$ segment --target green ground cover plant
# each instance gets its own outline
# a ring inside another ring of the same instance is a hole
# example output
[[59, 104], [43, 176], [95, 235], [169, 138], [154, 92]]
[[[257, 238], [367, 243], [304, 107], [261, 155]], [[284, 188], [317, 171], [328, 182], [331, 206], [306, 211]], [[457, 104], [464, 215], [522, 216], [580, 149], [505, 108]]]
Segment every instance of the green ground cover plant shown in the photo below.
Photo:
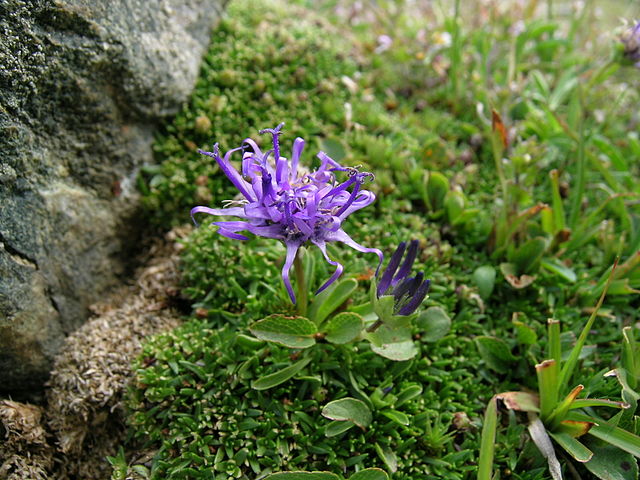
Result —
[[[236, 0], [215, 32], [192, 100], [157, 140], [158, 165], [144, 169], [139, 180], [145, 203], [160, 229], [189, 221], [189, 210], [201, 224], [185, 241], [182, 258], [183, 286], [192, 312], [178, 330], [150, 339], [138, 361], [129, 397], [131, 444], [152, 451], [150, 462], [129, 465], [124, 456], [113, 459], [115, 477], [133, 472], [143, 478], [352, 479], [638, 478], [640, 427], [636, 413], [639, 356], [637, 344], [640, 243], [638, 102], [640, 30], [632, 22], [613, 33], [594, 1], [579, 5], [550, 2], [370, 2], [252, 2]], [[296, 155], [297, 136], [307, 143]], [[309, 189], [321, 208], [312, 210]], [[628, 18], [640, 13], [628, 6]]]

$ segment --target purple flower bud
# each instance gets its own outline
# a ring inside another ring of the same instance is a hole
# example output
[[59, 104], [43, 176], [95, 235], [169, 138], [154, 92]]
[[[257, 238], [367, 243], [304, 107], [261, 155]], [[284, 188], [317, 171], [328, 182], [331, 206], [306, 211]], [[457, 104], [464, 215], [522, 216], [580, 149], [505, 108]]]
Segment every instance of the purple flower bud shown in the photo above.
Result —
[[623, 55], [625, 59], [635, 64], [636, 67], [640, 67], [640, 21], [635, 26], [622, 34], [621, 39], [624, 48]]
[[400, 243], [393, 255], [378, 284], [376, 292], [378, 298], [384, 295], [394, 295], [394, 313], [398, 315], [407, 316], [415, 312], [426, 296], [428, 292], [430, 284], [430, 280], [424, 280], [424, 273], [420, 272], [414, 277], [408, 277], [412, 266], [417, 256], [419, 241], [413, 240], [410, 244], [403, 262], [399, 269], [398, 269], [406, 248], [406, 242]]

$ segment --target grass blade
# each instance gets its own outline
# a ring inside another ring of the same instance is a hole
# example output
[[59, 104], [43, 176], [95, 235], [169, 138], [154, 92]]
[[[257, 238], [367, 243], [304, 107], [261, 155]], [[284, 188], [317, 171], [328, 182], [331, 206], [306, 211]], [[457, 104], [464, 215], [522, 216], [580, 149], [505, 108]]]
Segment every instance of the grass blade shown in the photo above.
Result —
[[576, 439], [565, 433], [553, 433], [549, 432], [549, 434], [556, 442], [559, 445], [576, 460], [579, 462], [584, 463], [588, 462], [593, 457], [593, 453], [585, 446]]
[[492, 477], [496, 430], [497, 426], [497, 401], [496, 397], [492, 397], [485, 412], [481, 437], [481, 441], [478, 465], [478, 480], [491, 480]]
[[595, 308], [584, 327], [571, 352], [569, 357], [563, 366], [560, 372], [559, 385], [567, 385], [577, 364], [580, 353], [586, 341], [587, 336], [591, 329], [600, 308], [603, 302], [615, 273], [617, 262], [616, 260], [609, 275], [609, 277]]
[[546, 360], [535, 366], [538, 379], [538, 383], [540, 406], [540, 415], [542, 419], [546, 421], [558, 403], [558, 399], [559, 389], [557, 364], [555, 360]]

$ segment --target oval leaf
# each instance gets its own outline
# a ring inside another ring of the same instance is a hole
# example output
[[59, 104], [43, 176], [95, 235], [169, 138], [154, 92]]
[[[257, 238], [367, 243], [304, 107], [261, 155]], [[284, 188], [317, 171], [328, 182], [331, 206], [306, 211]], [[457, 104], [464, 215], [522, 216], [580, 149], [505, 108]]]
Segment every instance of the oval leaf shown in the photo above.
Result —
[[278, 314], [274, 314], [267, 317], [252, 324], [249, 329], [253, 335], [260, 339], [276, 343], [291, 348], [307, 348], [313, 346], [315, 343], [314, 335], [317, 334], [317, 329], [315, 324], [305, 317], [291, 317]]
[[505, 341], [495, 337], [485, 336], [479, 336], [474, 339], [480, 355], [487, 365], [490, 368], [500, 373], [505, 373], [512, 368], [512, 363], [516, 360]]
[[412, 337], [410, 328], [392, 328], [384, 324], [374, 332], [366, 334], [371, 344], [371, 348], [376, 354], [395, 361], [402, 361], [411, 359], [419, 352], [415, 346]]
[[360, 471], [352, 475], [348, 480], [388, 480], [389, 478], [387, 474], [384, 470], [376, 468], [369, 468]]
[[283, 369], [271, 374], [259, 378], [251, 383], [251, 387], [256, 390], [265, 390], [274, 387], [283, 383], [291, 378], [304, 368], [311, 360], [311, 358], [305, 358]]
[[441, 307], [429, 307], [429, 308], [420, 314], [416, 322], [418, 327], [421, 331], [420, 339], [427, 342], [434, 342], [444, 337], [449, 332], [451, 325], [451, 319]]
[[286, 472], [274, 473], [264, 477], [264, 480], [339, 480], [339, 477], [335, 474], [328, 472], [304, 472], [301, 471], [297, 472]]
[[332, 420], [345, 421], [350, 421], [363, 428], [367, 427], [372, 422], [372, 415], [371, 411], [363, 401], [354, 398], [348, 397], [342, 399], [330, 402], [323, 408], [322, 413], [323, 416]]
[[496, 272], [495, 268], [489, 265], [485, 265], [477, 268], [473, 273], [472, 278], [478, 289], [480, 296], [485, 300], [489, 298], [495, 286]]
[[596, 441], [590, 443], [588, 447], [594, 454], [591, 460], [583, 465], [592, 473], [599, 478], [610, 480], [637, 480], [638, 476], [638, 467], [637, 462], [632, 455], [613, 446]]
[[326, 327], [326, 340], [335, 344], [344, 344], [354, 340], [361, 332], [364, 326], [364, 319], [359, 315], [352, 312], [343, 312], [330, 319]]

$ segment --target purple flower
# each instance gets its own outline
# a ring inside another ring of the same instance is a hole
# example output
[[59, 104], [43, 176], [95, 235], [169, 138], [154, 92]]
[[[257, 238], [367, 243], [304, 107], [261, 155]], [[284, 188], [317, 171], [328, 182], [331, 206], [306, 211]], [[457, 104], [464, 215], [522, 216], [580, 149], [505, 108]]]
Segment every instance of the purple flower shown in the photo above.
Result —
[[387, 295], [393, 295], [394, 299], [394, 306], [393, 310], [395, 315], [406, 316], [413, 314], [420, 305], [426, 296], [430, 286], [430, 280], [424, 278], [424, 273], [420, 272], [414, 277], [408, 277], [417, 255], [419, 242], [416, 240], [411, 240], [406, 256], [401, 266], [400, 263], [406, 249], [406, 242], [401, 242], [392, 256], [388, 265], [377, 284], [376, 293], [377, 298]]
[[[342, 223], [352, 213], [371, 204], [375, 199], [375, 194], [361, 188], [363, 183], [374, 178], [371, 173], [360, 172], [355, 168], [343, 167], [323, 152], [317, 153], [321, 163], [317, 170], [308, 173], [298, 164], [304, 145], [304, 140], [298, 137], [294, 142], [290, 162], [280, 155], [279, 137], [283, 123], [274, 128], [260, 131], [260, 133], [270, 133], [273, 138], [273, 149], [263, 153], [253, 139], [245, 139], [241, 147], [230, 150], [222, 158], [216, 143], [213, 152], [198, 151], [203, 154], [214, 158], [224, 173], [239, 191], [243, 198], [227, 208], [215, 209], [203, 206], [194, 207], [191, 211], [192, 220], [196, 213], [205, 213], [217, 216], [235, 216], [242, 220], [211, 222], [219, 227], [218, 233], [231, 239], [248, 240], [246, 236], [238, 232], [247, 231], [258, 236], [280, 240], [287, 246], [286, 258], [282, 271], [282, 277], [291, 300], [295, 304], [295, 297], [289, 276], [290, 271], [299, 248], [309, 241], [319, 248], [327, 262], [336, 268], [334, 273], [320, 288], [316, 294], [330, 286], [343, 272], [343, 265], [329, 258], [326, 248], [327, 242], [342, 242], [361, 252], [377, 254], [381, 264], [383, 257], [381, 250], [365, 247], [355, 242], [342, 228]], [[237, 151], [243, 151], [241, 174], [231, 165], [230, 156]], [[348, 179], [341, 183], [336, 180], [334, 172], [347, 172]]]
[[635, 64], [635, 66], [640, 68], [640, 21], [635, 26], [622, 34], [621, 39], [624, 48], [623, 53], [623, 57], [629, 61]]

